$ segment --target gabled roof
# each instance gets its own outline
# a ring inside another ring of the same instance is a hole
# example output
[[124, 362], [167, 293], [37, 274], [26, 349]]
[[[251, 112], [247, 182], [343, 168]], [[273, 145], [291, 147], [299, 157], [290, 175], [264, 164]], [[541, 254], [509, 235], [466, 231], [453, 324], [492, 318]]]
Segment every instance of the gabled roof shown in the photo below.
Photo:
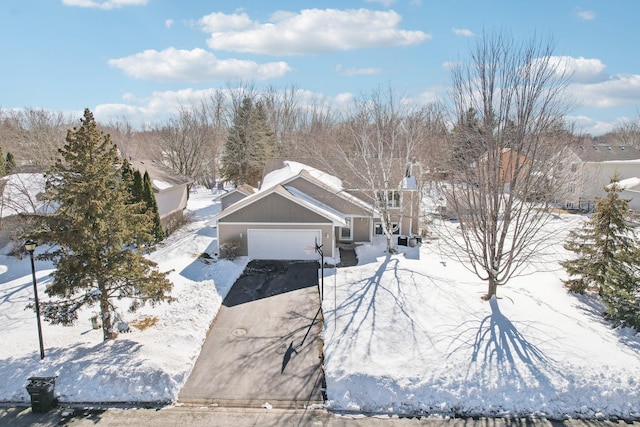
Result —
[[247, 184], [243, 184], [219, 196], [218, 199], [221, 199], [235, 193], [239, 193], [243, 194], [247, 196], [251, 195], [257, 192], [257, 189]]
[[619, 161], [640, 160], [640, 150], [637, 149], [631, 146], [620, 146], [600, 144], [594, 145], [581, 145], [573, 148], [573, 152], [584, 162], [596, 162]]
[[345, 226], [346, 224], [344, 216], [338, 212], [319, 202], [309, 197], [303, 197], [300, 195], [295, 195], [290, 191], [281, 185], [275, 185], [266, 190], [257, 192], [235, 203], [215, 216], [211, 222], [216, 222], [223, 218], [232, 214], [250, 205], [255, 202], [272, 194], [278, 194], [299, 205], [329, 220], [336, 226]]
[[152, 160], [129, 160], [132, 169], [138, 169], [143, 175], [146, 170], [151, 178], [153, 189], [158, 192], [183, 185], [191, 184], [193, 180], [186, 176], [176, 173], [169, 168], [159, 163]]

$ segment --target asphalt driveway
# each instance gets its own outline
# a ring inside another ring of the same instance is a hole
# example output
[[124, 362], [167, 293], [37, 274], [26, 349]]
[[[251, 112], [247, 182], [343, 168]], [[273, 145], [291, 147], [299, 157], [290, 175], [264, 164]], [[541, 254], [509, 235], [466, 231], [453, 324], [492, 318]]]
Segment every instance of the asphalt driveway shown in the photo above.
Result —
[[301, 408], [314, 403], [322, 403], [321, 345], [319, 338], [321, 331], [321, 313], [317, 287], [319, 266], [317, 262], [252, 261], [229, 291], [206, 339], [194, 368], [179, 396], [181, 403], [216, 404], [223, 406], [261, 406], [267, 402], [274, 407]]

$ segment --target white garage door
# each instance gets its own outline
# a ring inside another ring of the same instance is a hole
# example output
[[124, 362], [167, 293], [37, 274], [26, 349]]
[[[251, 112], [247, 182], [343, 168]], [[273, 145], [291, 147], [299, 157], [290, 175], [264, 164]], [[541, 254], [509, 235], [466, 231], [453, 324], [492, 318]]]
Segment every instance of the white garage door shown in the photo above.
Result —
[[248, 229], [248, 256], [252, 259], [291, 260], [318, 260], [319, 256], [314, 249], [316, 241], [321, 244], [321, 230], [301, 230], [279, 229]]

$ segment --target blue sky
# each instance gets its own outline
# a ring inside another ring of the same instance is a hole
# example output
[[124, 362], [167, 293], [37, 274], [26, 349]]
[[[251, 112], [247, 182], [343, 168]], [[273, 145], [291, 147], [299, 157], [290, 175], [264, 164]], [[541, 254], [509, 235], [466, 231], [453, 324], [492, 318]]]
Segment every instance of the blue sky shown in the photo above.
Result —
[[450, 75], [446, 64], [468, 56], [468, 48], [481, 33], [501, 30], [520, 40], [529, 39], [533, 34], [554, 39], [557, 54], [574, 75], [568, 90], [578, 101], [569, 116], [579, 129], [599, 135], [625, 119], [636, 119], [640, 113], [640, 57], [638, 53], [640, 4], [637, 0], [608, 2], [580, 0], [492, 1], [466, 0], [370, 0], [295, 2], [255, 0], [249, 1], [213, 0], [3, 0], [0, 6], [0, 65], [0, 108], [44, 108], [78, 114], [87, 106], [94, 111], [98, 120], [126, 118], [133, 123], [158, 121], [175, 112], [177, 105], [206, 95], [214, 88], [227, 88], [242, 80], [277, 88], [295, 87], [308, 92], [309, 96], [339, 105], [360, 94], [388, 85], [419, 103], [445, 98]]

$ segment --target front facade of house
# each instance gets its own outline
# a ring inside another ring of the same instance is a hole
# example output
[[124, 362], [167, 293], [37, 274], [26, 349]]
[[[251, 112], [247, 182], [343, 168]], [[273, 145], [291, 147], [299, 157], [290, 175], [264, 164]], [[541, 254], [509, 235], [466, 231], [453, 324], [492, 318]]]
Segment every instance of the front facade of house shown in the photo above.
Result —
[[557, 203], [568, 209], [594, 210], [596, 198], [606, 197], [605, 187], [609, 184], [612, 177], [617, 174], [620, 180], [640, 177], [640, 151], [634, 147], [624, 146], [593, 145], [589, 146], [577, 146], [566, 153], [559, 172], [565, 187]]
[[[227, 207], [214, 219], [218, 229], [218, 237], [221, 257], [225, 256], [225, 244], [232, 243], [238, 247], [237, 255], [248, 256], [253, 259], [318, 259], [317, 245], [321, 245], [325, 257], [336, 258], [338, 245], [359, 242], [371, 242], [377, 234], [382, 234], [382, 223], [379, 212], [362, 192], [345, 190], [342, 180], [301, 163], [290, 161], [284, 161], [281, 168], [272, 170], [266, 174], [260, 190]], [[397, 227], [396, 234], [408, 234], [417, 231], [418, 216], [417, 203], [413, 207], [399, 203], [404, 197], [406, 202], [418, 199], [417, 191], [407, 189], [389, 197], [389, 203], [393, 203], [391, 211]]]

